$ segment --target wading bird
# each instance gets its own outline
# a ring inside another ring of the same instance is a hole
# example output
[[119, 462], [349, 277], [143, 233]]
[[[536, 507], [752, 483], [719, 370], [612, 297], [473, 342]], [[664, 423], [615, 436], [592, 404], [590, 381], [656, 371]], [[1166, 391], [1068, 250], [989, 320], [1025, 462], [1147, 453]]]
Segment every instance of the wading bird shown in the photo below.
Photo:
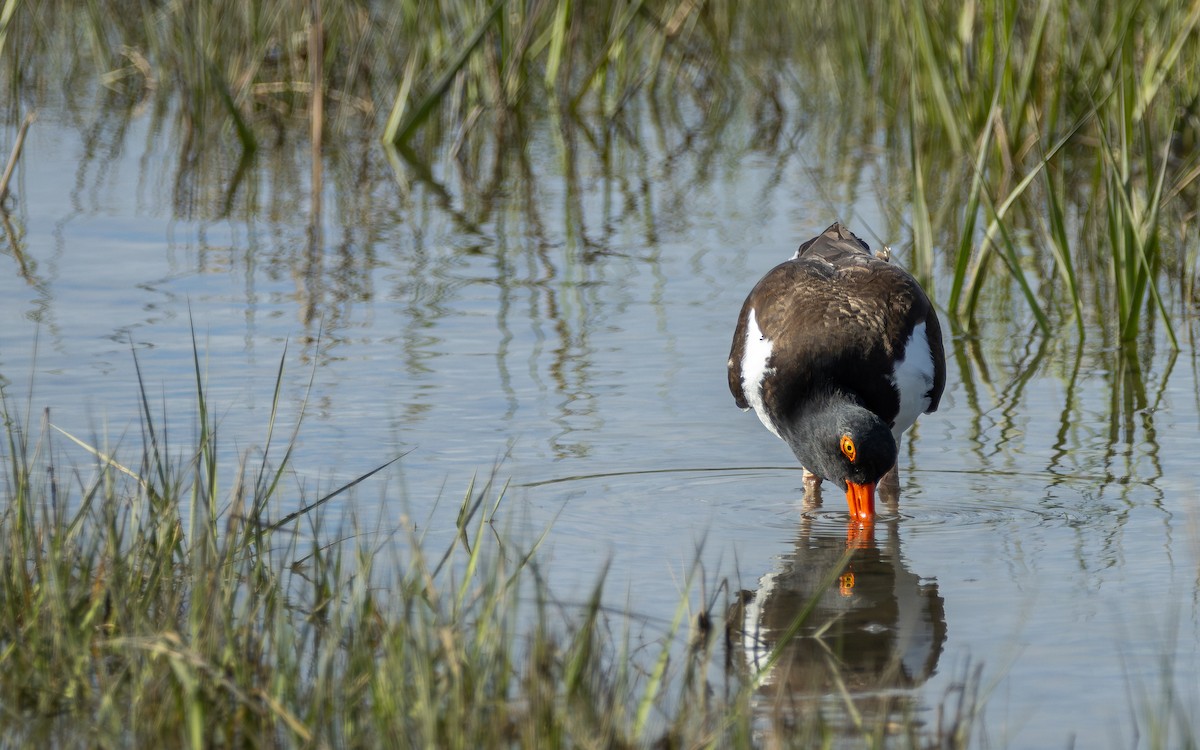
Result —
[[806, 485], [815, 492], [824, 478], [845, 490], [852, 518], [866, 524], [873, 520], [877, 484], [889, 471], [893, 482], [901, 437], [921, 413], [935, 412], [945, 385], [945, 363], [940, 324], [928, 297], [912, 275], [889, 261], [887, 253], [873, 254], [866, 243], [838, 222], [802, 245], [792, 258], [771, 269], [754, 287], [741, 308], [728, 363], [729, 387], [739, 408], [753, 409], [767, 429], [786, 442], [804, 468]]

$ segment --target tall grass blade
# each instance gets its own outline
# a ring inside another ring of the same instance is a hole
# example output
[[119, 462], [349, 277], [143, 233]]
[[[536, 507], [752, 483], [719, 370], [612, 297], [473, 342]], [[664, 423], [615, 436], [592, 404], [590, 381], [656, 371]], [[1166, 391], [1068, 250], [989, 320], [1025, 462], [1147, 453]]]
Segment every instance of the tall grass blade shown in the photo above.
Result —
[[257, 139], [252, 129], [246, 121], [227, 84], [225, 78], [213, 60], [209, 57], [205, 62], [210, 80], [233, 123], [239, 140], [245, 153], [253, 153], [257, 148]]
[[[465, 603], [471, 584], [480, 565], [483, 547], [482, 540], [485, 528], [490, 520], [485, 509], [479, 523], [476, 526], [473, 543], [467, 544], [468, 556], [462, 582], [459, 589], [455, 607], [461, 610]], [[466, 545], [466, 530], [465, 525], [474, 514], [474, 510], [472, 510], [460, 531]], [[481, 492], [474, 508], [481, 507], [484, 498]], [[499, 495], [503, 496], [503, 490]]]
[[[595, 667], [595, 642], [597, 638], [596, 630], [603, 599], [603, 585], [608, 569], [607, 563], [603, 568], [584, 607], [584, 618], [573, 639], [564, 673], [565, 690], [568, 695], [579, 693], [584, 682]], [[640, 733], [635, 725], [635, 737]]]
[[1054, 182], [1050, 169], [1042, 170], [1048, 204], [1047, 209], [1049, 228], [1047, 242], [1054, 256], [1056, 267], [1059, 271], [1066, 286], [1073, 309], [1073, 315], [1080, 342], [1085, 339], [1085, 331], [1081, 292], [1074, 268], [1066, 225], [1066, 217], [1060, 193], [1062, 188], [1062, 182]]
[[[282, 390], [284, 370], [289, 342], [285, 340], [282, 349], [274, 383], [265, 439], [262, 450], [259, 468], [256, 479], [255, 497], [263, 500], [273, 495], [284, 470], [287, 465], [296, 436], [290, 441], [280, 464], [272, 475], [269, 483], [263, 484], [268, 474], [269, 456], [273, 442], [274, 430], [277, 419]], [[295, 428], [298, 430], [304, 413], [304, 406], [302, 404]], [[255, 508], [254, 515], [257, 519], [259, 508]], [[303, 402], [307, 403], [308, 391]], [[313, 381], [310, 375], [310, 390]]]
[[[652, 708], [665, 682], [668, 661], [670, 652], [668, 648], [664, 648], [656, 660], [647, 680], [642, 697], [637, 706], [633, 728], [633, 737], [642, 737]], [[667, 641], [671, 640], [678, 634], [685, 615], [688, 610], [687, 596], [681, 598], [667, 632]], [[687, 588], [690, 588], [690, 575]]]
[[[970, 317], [964, 315], [961, 305], [962, 296], [966, 288], [966, 275], [971, 263], [972, 251], [975, 241], [975, 229], [978, 218], [981, 195], [983, 190], [987, 159], [990, 152], [995, 123], [1000, 113], [999, 100], [999, 87], [994, 93], [988, 117], [977, 141], [972, 177], [963, 214], [963, 226], [960, 233], [958, 248], [956, 253], [948, 307], [949, 311], [961, 321]], [[976, 263], [981, 265], [985, 259], [985, 248], [981, 245], [980, 258]]]
[[921, 78], [933, 100], [941, 131], [950, 139], [950, 146], [955, 153], [961, 152], [963, 147], [963, 136], [960, 130], [960, 119], [950, 101], [947, 82], [942, 72], [938, 53], [935, 48], [925, 3], [914, 3], [909, 9], [908, 17], [911, 23], [910, 45], [915, 49], [916, 55], [922, 64], [921, 72], [925, 74]]
[[[157, 474], [157, 488], [164, 490], [170, 489], [173, 484], [167, 462], [165, 458], [165, 446], [161, 446], [149, 402], [145, 383], [135, 348], [131, 339], [130, 345], [138, 388], [143, 428], [149, 438], [149, 455], [143, 457], [143, 461], [149, 461], [149, 469]], [[153, 499], [157, 494], [156, 486], [150, 483], [144, 483], [149, 495]]]
[[421, 53], [419, 49], [414, 49], [410, 55], [384, 129], [382, 138], [383, 142], [388, 148], [389, 159], [395, 161], [395, 144], [399, 141], [398, 134], [404, 119], [404, 113], [409, 102], [410, 94], [417, 70], [419, 57]]
[[920, 150], [916, 118], [917, 104], [915, 83], [910, 82], [909, 91], [909, 155], [912, 177], [912, 206], [911, 210], [913, 233], [914, 257], [923, 285], [928, 289], [932, 289], [933, 259], [933, 233], [926, 196], [924, 173], [927, 168]]
[[203, 470], [196, 485], [204, 494], [205, 506], [210, 518], [217, 516], [217, 483], [216, 474], [215, 427], [210, 421], [210, 413], [206, 402], [204, 377], [201, 370], [200, 353], [189, 308], [189, 322], [192, 345], [193, 363], [199, 424], [198, 462]]
[[[0, 8], [0, 55], [2, 55], [4, 50], [9, 26], [21, 0], [5, 0], [3, 8]], [[3, 194], [0, 194], [1, 199]]]
[[572, 0], [559, 0], [556, 4], [554, 17], [549, 31], [550, 35], [548, 42], [549, 48], [544, 77], [544, 82], [546, 87], [553, 90], [555, 82], [559, 80], [559, 72], [563, 57], [568, 47], [568, 27], [572, 12]]

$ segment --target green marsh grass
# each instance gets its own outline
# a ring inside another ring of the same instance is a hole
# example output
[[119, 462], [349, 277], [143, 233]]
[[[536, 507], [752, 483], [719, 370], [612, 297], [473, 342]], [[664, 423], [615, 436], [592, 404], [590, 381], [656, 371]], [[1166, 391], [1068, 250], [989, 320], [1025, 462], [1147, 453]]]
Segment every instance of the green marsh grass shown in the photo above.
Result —
[[[347, 152], [388, 167], [365, 176], [373, 181], [395, 176], [402, 194], [413, 181], [433, 184], [465, 231], [480, 231], [497, 196], [517, 182], [539, 182], [526, 161], [528, 123], [549, 118], [555, 123], [565, 176], [582, 154], [593, 154], [615, 169], [614, 148], [639, 154], [651, 143], [676, 144], [709, 160], [724, 150], [777, 158], [782, 181], [796, 140], [815, 140], [833, 183], [817, 182], [832, 212], [845, 219], [877, 150], [893, 192], [883, 196], [887, 238], [924, 280], [940, 279], [934, 294], [957, 329], [978, 328], [982, 303], [1006, 305], [1044, 336], [1066, 329], [1081, 337], [1094, 329], [1117, 347], [1135, 346], [1157, 327], [1178, 347], [1174, 319], [1195, 300], [1188, 249], [1200, 242], [1196, 221], [1200, 167], [1200, 3], [1157, 0], [1080, 5], [1061, 0], [1030, 4], [1011, 0], [837, 3], [800, 0], [765, 5], [719, 0], [617, 1], [405, 0], [390, 4], [297, 0], [160, 4], [137, 0], [86, 2], [4, 3], [0, 82], [12, 124], [56, 91], [77, 111], [104, 85], [104, 105], [124, 119], [148, 110], [157, 121], [186, 134], [179, 160], [180, 183], [210, 182], [215, 214], [227, 215], [248, 170], [270, 169], [288, 144], [313, 142], [314, 168]], [[362, 192], [362, 168], [327, 171], [339, 193]], [[431, 165], [454, 160], [461, 185], [438, 183]]]
[[[538, 553], [543, 537], [520, 542], [504, 531], [505, 487], [492, 478], [467, 485], [450, 542], [434, 549], [405, 522], [394, 528], [366, 525], [352, 512], [334, 524], [326, 501], [366, 479], [367, 474], [309, 503], [293, 501], [290, 458], [296, 436], [276, 447], [279, 380], [262, 448], [246, 451], [235, 468], [219, 465], [222, 443], [196, 355], [194, 434], [168, 441], [168, 416], [154, 411], [143, 382], [140, 430], [111, 444], [67, 433], [0, 391], [5, 426], [0, 516], [0, 732], [11, 743], [45, 746], [332, 747], [750, 747], [759, 745], [769, 724], [788, 730], [769, 741], [779, 747], [808, 747], [830, 743], [835, 731], [818, 714], [799, 725], [754, 707], [755, 676], [723, 659], [721, 598], [711, 597], [700, 614], [688, 594], [701, 584], [696, 568], [687, 574], [677, 611], [670, 623], [652, 623], [605, 605], [603, 570], [583, 601], [565, 603], [553, 597]], [[857, 730], [869, 746], [890, 735], [904, 746], [966, 746], [977, 703], [963, 704], [947, 714], [956, 721], [932, 728], [916, 721], [900, 733], [859, 714]]]

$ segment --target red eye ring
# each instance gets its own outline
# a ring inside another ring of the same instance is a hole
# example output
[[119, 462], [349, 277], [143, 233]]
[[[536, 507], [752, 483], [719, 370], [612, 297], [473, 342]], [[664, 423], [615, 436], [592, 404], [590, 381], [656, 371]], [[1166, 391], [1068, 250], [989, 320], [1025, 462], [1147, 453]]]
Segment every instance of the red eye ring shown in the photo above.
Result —
[[840, 442], [840, 447], [841, 451], [849, 461], [854, 462], [856, 457], [856, 447], [852, 438], [848, 435], [842, 435]]

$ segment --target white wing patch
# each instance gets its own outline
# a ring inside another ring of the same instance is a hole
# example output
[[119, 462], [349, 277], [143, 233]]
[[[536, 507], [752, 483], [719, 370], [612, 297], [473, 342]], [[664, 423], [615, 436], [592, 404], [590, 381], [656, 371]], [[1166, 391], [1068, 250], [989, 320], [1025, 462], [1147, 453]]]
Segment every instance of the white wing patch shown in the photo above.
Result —
[[934, 381], [934, 364], [926, 333], [926, 324], [923, 322], [915, 326], [904, 348], [905, 358], [896, 362], [893, 369], [892, 382], [899, 394], [900, 405], [892, 430], [898, 446], [902, 435], [930, 405], [929, 393]]
[[741, 364], [742, 386], [745, 397], [765, 427], [778, 437], [782, 437], [766, 413], [763, 397], [762, 383], [765, 378], [776, 371], [767, 365], [773, 349], [773, 343], [763, 335], [757, 324], [755, 312], [752, 308], [747, 319], [743, 358]]

